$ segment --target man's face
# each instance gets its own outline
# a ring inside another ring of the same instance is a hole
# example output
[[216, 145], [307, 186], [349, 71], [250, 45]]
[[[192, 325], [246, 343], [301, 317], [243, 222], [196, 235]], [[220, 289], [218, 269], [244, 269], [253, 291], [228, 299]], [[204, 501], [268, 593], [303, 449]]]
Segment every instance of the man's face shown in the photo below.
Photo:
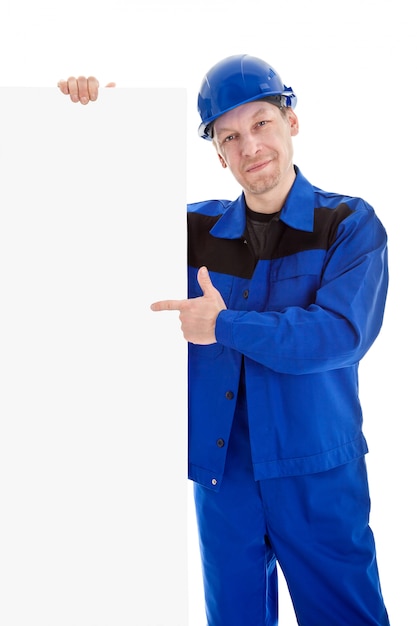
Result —
[[232, 173], [246, 193], [247, 199], [249, 195], [257, 196], [267, 193], [279, 188], [287, 193], [294, 179], [292, 137], [298, 133], [298, 120], [293, 110], [289, 109], [280, 110], [276, 105], [263, 101], [257, 101], [244, 104], [220, 116], [214, 123], [213, 142], [223, 167], [229, 167]]

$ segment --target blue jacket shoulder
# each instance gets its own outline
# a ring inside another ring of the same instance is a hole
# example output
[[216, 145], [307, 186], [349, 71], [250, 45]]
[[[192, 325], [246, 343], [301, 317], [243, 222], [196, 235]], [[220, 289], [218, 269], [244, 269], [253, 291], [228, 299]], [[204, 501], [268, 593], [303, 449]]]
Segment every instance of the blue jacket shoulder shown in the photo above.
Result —
[[186, 206], [189, 213], [198, 213], [209, 216], [213, 216], [220, 215], [224, 213], [231, 202], [230, 200], [218, 199], [214, 200], [208, 200], [197, 202], [190, 203]]

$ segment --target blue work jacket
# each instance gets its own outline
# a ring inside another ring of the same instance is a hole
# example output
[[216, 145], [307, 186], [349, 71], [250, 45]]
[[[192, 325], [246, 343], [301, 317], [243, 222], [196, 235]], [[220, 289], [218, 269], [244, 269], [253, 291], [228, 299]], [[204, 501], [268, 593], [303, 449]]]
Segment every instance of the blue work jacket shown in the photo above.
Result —
[[321, 472], [345, 463], [366, 453], [367, 445], [362, 429], [363, 421], [358, 391], [358, 364], [378, 335], [382, 324], [388, 286], [387, 241], [386, 231], [370, 205], [362, 199], [326, 192], [314, 186], [295, 167], [297, 175], [278, 220], [273, 226], [272, 245], [259, 260], [254, 257], [247, 240], [245, 194], [234, 201], [212, 200], [190, 204], [188, 208], [188, 294], [190, 298], [203, 295], [196, 278], [199, 266], [207, 265], [213, 285], [220, 291], [228, 309], [219, 313], [215, 329], [217, 342], [208, 346], [189, 344], [188, 372], [189, 402], [189, 478], [214, 490], [220, 489], [237, 397], [243, 360], [254, 476], [256, 480]]

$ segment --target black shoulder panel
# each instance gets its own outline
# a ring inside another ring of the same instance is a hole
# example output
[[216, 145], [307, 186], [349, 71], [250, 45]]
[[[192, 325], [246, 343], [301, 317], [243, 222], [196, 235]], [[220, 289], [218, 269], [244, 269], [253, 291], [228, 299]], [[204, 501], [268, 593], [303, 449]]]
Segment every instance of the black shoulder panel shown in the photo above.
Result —
[[[244, 278], [251, 278], [256, 262], [245, 239], [225, 239], [212, 236], [210, 230], [221, 216], [209, 216], [198, 213], [188, 213], [188, 261], [190, 266], [197, 268], [203, 265], [207, 266], [208, 270]], [[271, 223], [271, 234], [268, 248], [263, 255], [263, 259], [275, 259], [295, 254], [304, 251], [318, 249], [328, 250], [335, 241], [340, 223], [348, 217], [352, 212], [348, 205], [343, 203], [334, 208], [319, 207], [315, 209], [314, 218], [314, 227], [312, 232], [292, 228], [281, 221]]]

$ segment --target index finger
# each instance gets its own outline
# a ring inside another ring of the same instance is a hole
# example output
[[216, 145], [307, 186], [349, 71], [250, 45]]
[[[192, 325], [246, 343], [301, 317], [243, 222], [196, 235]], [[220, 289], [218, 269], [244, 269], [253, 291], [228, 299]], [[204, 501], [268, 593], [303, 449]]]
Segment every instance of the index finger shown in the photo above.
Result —
[[89, 76], [87, 80], [87, 84], [88, 94], [89, 99], [93, 101], [97, 100], [98, 96], [99, 82], [94, 76]]
[[180, 311], [185, 301], [186, 300], [163, 300], [165, 301], [160, 301], [153, 303], [150, 307], [152, 311], [166, 311], [175, 310]]

